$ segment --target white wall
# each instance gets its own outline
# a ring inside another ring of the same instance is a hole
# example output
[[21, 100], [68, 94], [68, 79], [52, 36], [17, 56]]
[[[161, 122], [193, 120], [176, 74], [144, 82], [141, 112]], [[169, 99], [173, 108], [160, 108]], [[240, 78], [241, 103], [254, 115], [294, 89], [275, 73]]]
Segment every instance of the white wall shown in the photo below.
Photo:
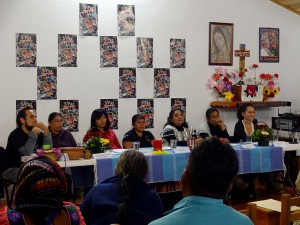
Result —
[[[136, 37], [148, 37], [154, 38], [154, 68], [169, 67], [169, 38], [186, 38], [187, 56], [186, 69], [171, 69], [171, 97], [180, 97], [187, 98], [187, 120], [196, 128], [204, 119], [204, 114], [210, 103], [215, 97], [214, 93], [207, 87], [207, 81], [215, 69], [208, 65], [208, 36], [209, 22], [223, 22], [234, 23], [234, 49], [238, 49], [240, 43], [245, 43], [247, 49], [251, 50], [251, 57], [246, 59], [247, 66], [258, 62], [258, 27], [269, 27], [280, 28], [280, 63], [261, 63], [258, 72], [279, 73], [282, 92], [275, 99], [292, 101], [291, 111], [300, 110], [300, 104], [297, 100], [299, 93], [299, 63], [300, 17], [286, 10], [267, 0], [188, 0], [184, 1], [180, 0], [96, 0], [92, 1], [64, 0], [0, 0], [0, 41], [1, 45], [0, 56], [1, 79], [0, 98], [1, 107], [0, 114], [0, 145], [5, 146], [9, 134], [15, 127], [15, 105], [17, 99], [36, 99], [36, 68], [17, 68], [15, 64], [15, 33], [37, 33], [37, 66], [57, 66], [57, 34], [79, 34], [78, 16], [79, 3], [98, 3], [99, 15], [99, 35], [117, 35], [117, 4], [134, 4], [136, 12], [136, 36], [132, 37], [119, 37], [119, 67], [136, 67]], [[80, 118], [79, 131], [73, 133], [76, 139], [80, 141], [88, 128], [91, 113], [94, 109], [99, 107], [99, 98], [118, 98], [118, 68], [99, 68], [99, 37], [78, 37], [78, 68], [58, 68], [58, 100], [37, 100], [38, 119], [46, 123], [49, 113], [59, 110], [59, 99], [79, 99]], [[115, 132], [121, 142], [124, 133], [130, 128], [130, 117], [136, 113], [136, 99], [119, 99], [119, 129]], [[137, 69], [137, 98], [153, 98], [153, 69]], [[170, 109], [170, 99], [154, 99], [155, 112], [154, 135], [158, 137]], [[236, 121], [235, 109], [221, 109], [222, 116], [228, 126], [231, 134]], [[258, 110], [257, 117], [262, 120], [269, 121], [271, 116], [277, 115], [277, 108], [271, 109]], [[234, 58], [233, 66], [227, 69], [233, 70], [238, 68], [238, 58]], [[286, 111], [290, 108], [282, 107], [281, 112]]]

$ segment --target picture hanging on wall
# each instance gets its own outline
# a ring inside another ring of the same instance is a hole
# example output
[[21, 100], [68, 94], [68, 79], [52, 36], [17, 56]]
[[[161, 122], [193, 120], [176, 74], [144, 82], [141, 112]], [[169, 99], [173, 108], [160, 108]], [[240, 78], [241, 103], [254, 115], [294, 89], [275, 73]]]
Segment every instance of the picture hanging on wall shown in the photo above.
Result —
[[86, 4], [80, 3], [79, 6], [79, 35], [82, 36], [98, 36], [98, 5], [96, 4]]
[[133, 5], [118, 5], [117, 7], [118, 11], [117, 13], [118, 21], [118, 35], [121, 36], [135, 36], [135, 6]]
[[119, 68], [119, 98], [136, 98], [136, 68]]
[[16, 67], [36, 67], [37, 49], [36, 34], [22, 33], [16, 33]]
[[100, 102], [100, 108], [101, 108], [105, 109], [108, 115], [109, 120], [111, 124], [111, 129], [118, 129], [118, 99], [101, 99]]
[[275, 63], [279, 62], [279, 29], [277, 28], [259, 28], [259, 62], [275, 62]]
[[170, 69], [166, 68], [155, 68], [154, 71], [154, 98], [169, 98], [170, 96]]
[[36, 111], [37, 107], [36, 109], [36, 100], [16, 100], [16, 115], [18, 115], [19, 111], [26, 107], [30, 107], [32, 109]]
[[186, 98], [171, 98], [171, 109], [178, 108], [182, 109], [186, 114]]
[[37, 70], [37, 99], [57, 99], [57, 67], [38, 67]]
[[145, 119], [146, 129], [149, 128], [154, 128], [154, 104], [153, 99], [138, 99], [137, 102], [137, 113], [143, 115]]
[[63, 117], [64, 121], [63, 128], [66, 129], [67, 129], [71, 132], [79, 131], [79, 101], [77, 100], [60, 100], [60, 112]]
[[152, 68], [153, 66], [153, 38], [146, 38], [138, 37], [137, 40], [137, 67], [140, 68]]
[[118, 47], [117, 36], [100, 36], [100, 67], [118, 67]]
[[68, 34], [58, 34], [58, 66], [61, 67], [77, 67], [77, 37], [76, 35]]
[[229, 66], [233, 64], [233, 35], [234, 27], [233, 23], [226, 23], [210, 22], [209, 25], [209, 65], [227, 65]]
[[173, 68], [185, 68], [186, 58], [186, 50], [185, 39], [170, 39], [170, 67]]

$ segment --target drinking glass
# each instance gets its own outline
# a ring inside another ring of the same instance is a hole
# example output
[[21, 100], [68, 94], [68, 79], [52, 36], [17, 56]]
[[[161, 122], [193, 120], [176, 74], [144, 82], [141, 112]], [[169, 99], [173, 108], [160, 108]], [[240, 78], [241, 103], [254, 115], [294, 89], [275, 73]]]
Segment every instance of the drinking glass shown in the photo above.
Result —
[[171, 140], [170, 141], [170, 145], [171, 149], [176, 149], [177, 145], [177, 139], [173, 139]]
[[133, 143], [133, 148], [131, 149], [135, 150], [139, 150], [140, 148], [140, 142], [133, 142], [132, 145]]
[[252, 135], [246, 135], [246, 142], [248, 143], [252, 143]]

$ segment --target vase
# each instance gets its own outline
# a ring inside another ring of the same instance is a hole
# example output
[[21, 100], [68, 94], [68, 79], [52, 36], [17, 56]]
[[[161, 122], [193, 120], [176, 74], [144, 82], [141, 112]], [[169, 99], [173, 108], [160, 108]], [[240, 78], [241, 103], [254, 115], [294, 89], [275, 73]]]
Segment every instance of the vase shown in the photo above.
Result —
[[91, 150], [84, 150], [84, 153], [83, 158], [86, 159], [91, 159], [92, 158], [92, 154]]
[[241, 101], [242, 86], [240, 85], [233, 85], [233, 91], [232, 91], [234, 95], [234, 97], [233, 97], [232, 101]]
[[262, 138], [258, 140], [258, 146], [269, 146], [269, 140], [265, 138]]

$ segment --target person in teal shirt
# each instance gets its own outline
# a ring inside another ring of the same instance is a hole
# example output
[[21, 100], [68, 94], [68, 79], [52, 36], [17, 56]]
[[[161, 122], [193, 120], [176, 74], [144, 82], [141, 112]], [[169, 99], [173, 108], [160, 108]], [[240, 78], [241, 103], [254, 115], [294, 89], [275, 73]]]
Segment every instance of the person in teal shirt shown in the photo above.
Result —
[[223, 200], [232, 187], [232, 182], [238, 171], [238, 160], [235, 151], [231, 148], [229, 144], [219, 142], [217, 138], [213, 137], [207, 139], [198, 145], [192, 150], [185, 170], [181, 179], [182, 185], [183, 199], [176, 204], [172, 210], [166, 212], [164, 217], [151, 222], [149, 225], [181, 225], [185, 224], [194, 225], [242, 225], [253, 225], [250, 219], [246, 216], [237, 211], [231, 207], [223, 204]]

